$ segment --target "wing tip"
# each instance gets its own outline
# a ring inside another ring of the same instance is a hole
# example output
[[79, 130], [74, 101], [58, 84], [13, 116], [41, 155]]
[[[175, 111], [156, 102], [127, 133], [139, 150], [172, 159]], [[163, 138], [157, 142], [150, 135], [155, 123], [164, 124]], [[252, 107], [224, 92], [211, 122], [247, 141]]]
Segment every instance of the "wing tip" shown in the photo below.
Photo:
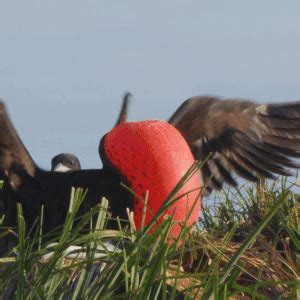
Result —
[[126, 91], [123, 95], [122, 107], [121, 108], [117, 121], [115, 125], [115, 127], [122, 124], [123, 123], [127, 121], [128, 112], [130, 103], [131, 102], [131, 98], [133, 97], [131, 92]]
[[0, 114], [7, 114], [7, 112], [5, 102], [3, 98], [0, 98]]

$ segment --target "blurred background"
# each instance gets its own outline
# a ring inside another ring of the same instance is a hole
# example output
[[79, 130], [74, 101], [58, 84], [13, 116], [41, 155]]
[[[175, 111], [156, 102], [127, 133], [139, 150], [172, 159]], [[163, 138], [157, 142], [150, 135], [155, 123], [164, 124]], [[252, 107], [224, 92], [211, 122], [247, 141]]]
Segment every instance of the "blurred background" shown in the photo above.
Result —
[[161, 1], [116, 0], [112, 1], [89, 0], [41, 1], [35, 0], [19, 1], [12, 0], [0, 2], [0, 95], [6, 102], [13, 121], [24, 143], [35, 160], [41, 167], [49, 169], [51, 157], [60, 152], [72, 152], [78, 156], [83, 168], [99, 168], [101, 164], [98, 154], [98, 144], [100, 139], [115, 123], [124, 91], [131, 91], [134, 97], [130, 111], [130, 120], [167, 119], [185, 99], [195, 95], [210, 94], [226, 97], [237, 97], [269, 102], [274, 101], [300, 100], [300, 1], [294, 1], [230, 1], [169, 0]]

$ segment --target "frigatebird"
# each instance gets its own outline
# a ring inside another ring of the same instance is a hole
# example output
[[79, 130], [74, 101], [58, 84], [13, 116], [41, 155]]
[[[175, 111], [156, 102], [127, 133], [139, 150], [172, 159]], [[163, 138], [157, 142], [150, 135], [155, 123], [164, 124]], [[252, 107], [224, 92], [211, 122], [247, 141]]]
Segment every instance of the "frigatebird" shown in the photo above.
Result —
[[[48, 231], [64, 223], [68, 205], [71, 187], [81, 187], [89, 189], [82, 209], [88, 209], [98, 203], [103, 196], [109, 198], [111, 214], [125, 219], [127, 207], [135, 212], [135, 221], [139, 226], [143, 205], [120, 182], [127, 184], [142, 198], [149, 190], [149, 205], [154, 215], [167, 196], [194, 161], [208, 159], [207, 164], [201, 169], [202, 181], [195, 175], [181, 192], [183, 194], [204, 185], [203, 189], [208, 193], [215, 189], [221, 189], [224, 182], [233, 186], [237, 185], [234, 173], [248, 180], [256, 182], [262, 177], [274, 178], [274, 174], [292, 175], [288, 168], [296, 168], [300, 166], [292, 159], [300, 156], [300, 102], [291, 102], [275, 104], [259, 104], [252, 101], [245, 101], [237, 99], [228, 99], [222, 100], [216, 97], [204, 96], [190, 98], [184, 102], [167, 122], [160, 121], [126, 122], [128, 99], [128, 93], [124, 99], [124, 104], [116, 126], [100, 140], [99, 153], [103, 163], [103, 168], [68, 172], [64, 173], [44, 171], [37, 166], [21, 141], [8, 117], [3, 102], [0, 106], [0, 173], [14, 199], [12, 206], [18, 201], [22, 202], [26, 221], [29, 229], [39, 214], [41, 204], [45, 206], [44, 230]], [[178, 208], [177, 220], [186, 216], [187, 199], [183, 197], [173, 208]], [[189, 220], [190, 223], [196, 222], [199, 215], [201, 196]], [[148, 223], [152, 216], [146, 216]]]

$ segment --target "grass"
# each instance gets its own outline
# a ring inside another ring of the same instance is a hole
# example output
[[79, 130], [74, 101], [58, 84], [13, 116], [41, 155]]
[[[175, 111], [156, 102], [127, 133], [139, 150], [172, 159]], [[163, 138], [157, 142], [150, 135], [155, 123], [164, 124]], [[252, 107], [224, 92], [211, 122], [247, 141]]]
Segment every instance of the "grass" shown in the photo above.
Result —
[[[287, 181], [285, 177], [280, 180], [270, 184], [247, 185], [237, 189], [224, 190], [216, 195], [214, 203], [207, 205], [203, 204], [198, 230], [192, 233], [188, 227], [184, 224], [178, 240], [170, 244], [170, 228], [174, 222], [171, 216], [165, 216], [161, 226], [155, 226], [155, 220], [147, 226], [142, 225], [142, 231], [136, 231], [131, 212], [127, 226], [123, 227], [119, 226], [119, 230], [110, 230], [106, 228], [109, 201], [104, 199], [87, 214], [78, 218], [77, 211], [84, 199], [86, 191], [79, 189], [73, 190], [67, 217], [62, 229], [44, 235], [39, 225], [33, 229], [30, 237], [26, 235], [26, 228], [21, 205], [17, 207], [18, 226], [15, 230], [18, 237], [18, 245], [0, 261], [2, 271], [0, 281], [0, 295], [5, 299], [189, 299], [300, 299], [300, 196], [293, 192], [294, 188]], [[174, 192], [159, 213], [156, 220], [174, 200]], [[177, 189], [192, 175], [187, 174]], [[115, 247], [108, 244], [109, 239]], [[40, 225], [43, 220], [41, 211]], [[117, 218], [115, 222], [121, 224]]]

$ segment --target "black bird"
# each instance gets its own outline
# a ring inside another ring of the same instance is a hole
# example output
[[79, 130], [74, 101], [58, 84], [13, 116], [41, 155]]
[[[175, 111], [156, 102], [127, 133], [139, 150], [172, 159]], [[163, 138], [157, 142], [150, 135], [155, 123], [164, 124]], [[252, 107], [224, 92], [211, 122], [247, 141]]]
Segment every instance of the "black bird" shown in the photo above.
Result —
[[[192, 153], [197, 160], [203, 160], [210, 154], [208, 162], [201, 170], [205, 191], [209, 193], [214, 189], [220, 189], [224, 183], [236, 185], [233, 173], [255, 182], [261, 177], [274, 178], [274, 174], [292, 175], [288, 168], [296, 168], [300, 166], [292, 159], [300, 156], [300, 102], [291, 102], [275, 104], [258, 104], [254, 102], [235, 99], [222, 100], [216, 97], [202, 96], [186, 100], [177, 110], [170, 119], [169, 123], [179, 130], [190, 147]], [[64, 173], [44, 171], [36, 165], [17, 134], [7, 115], [3, 102], [0, 106], [0, 175], [5, 181], [6, 191], [10, 194], [9, 215], [7, 222], [8, 226], [15, 226], [15, 203], [21, 200], [28, 229], [33, 224], [39, 214], [41, 205], [45, 205], [45, 231], [50, 230], [64, 223], [68, 205], [71, 187], [82, 187], [88, 189], [88, 193], [83, 205], [83, 210], [92, 207], [104, 196], [109, 198], [112, 216], [126, 217], [125, 208], [135, 209], [135, 203], [131, 194], [121, 187], [120, 183], [124, 182], [132, 186], [139, 186], [146, 191], [148, 186], [144, 186], [140, 183], [143, 172], [131, 161], [123, 161], [128, 158], [121, 155], [114, 159], [112, 153], [107, 153], [107, 149], [114, 149], [114, 145], [107, 145], [112, 133], [105, 134], [100, 143], [99, 151], [104, 165], [103, 169], [72, 171]], [[126, 120], [129, 94], [124, 97], [123, 109], [115, 128]], [[163, 169], [163, 163], [172, 161], [172, 146], [167, 149], [162, 148], [161, 167]], [[145, 154], [141, 152], [135, 153], [134, 145], [125, 142], [122, 136], [124, 145], [119, 147], [132, 147], [132, 155], [140, 158]], [[125, 162], [127, 169], [136, 168], [136, 173], [131, 178], [127, 177], [127, 173], [121, 170]], [[145, 145], [151, 148], [155, 143], [155, 137], [152, 142], [147, 141]], [[162, 170], [154, 170], [151, 178], [157, 176]], [[141, 159], [142, 163], [147, 164], [147, 159]], [[155, 159], [151, 162], [159, 160], [159, 155]], [[164, 132], [156, 132], [155, 134], [164, 134]], [[186, 158], [184, 153], [180, 159]], [[165, 135], [166, 143], [169, 137]], [[118, 142], [118, 137], [113, 141]]]
[[51, 163], [51, 171], [60, 172], [65, 172], [70, 171], [81, 170], [81, 167], [79, 159], [73, 154], [69, 153], [60, 153], [52, 158]]

